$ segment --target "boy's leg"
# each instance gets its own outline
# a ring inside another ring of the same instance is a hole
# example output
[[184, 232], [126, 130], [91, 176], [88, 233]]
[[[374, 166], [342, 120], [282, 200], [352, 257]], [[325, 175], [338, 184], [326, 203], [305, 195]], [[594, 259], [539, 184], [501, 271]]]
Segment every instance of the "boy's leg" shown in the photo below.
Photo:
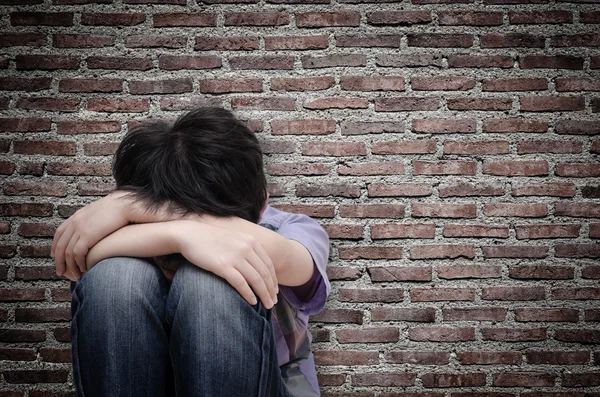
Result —
[[175, 274], [167, 302], [167, 319], [172, 324], [170, 346], [170, 352], [173, 365], [177, 396], [235, 397], [240, 396], [287, 396], [286, 389], [281, 379], [270, 320], [270, 312], [259, 303], [253, 306], [243, 299], [239, 293], [223, 279], [186, 262], [178, 270]]
[[161, 271], [148, 260], [120, 257], [103, 260], [83, 275], [73, 290], [72, 310], [73, 314], [72, 329], [73, 372], [78, 396], [147, 396], [171, 396], [167, 389], [172, 388], [172, 370], [168, 356], [168, 333], [165, 321], [165, 307], [169, 286]]

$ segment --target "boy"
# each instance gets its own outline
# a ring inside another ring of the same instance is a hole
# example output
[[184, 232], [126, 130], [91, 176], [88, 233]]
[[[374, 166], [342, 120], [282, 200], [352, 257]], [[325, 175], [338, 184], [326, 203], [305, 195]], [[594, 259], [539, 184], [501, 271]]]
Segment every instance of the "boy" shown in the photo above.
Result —
[[[115, 154], [113, 173], [118, 186], [116, 192], [80, 210], [57, 229], [52, 251], [59, 274], [78, 281], [73, 292], [73, 314], [72, 337], [74, 374], [78, 395], [151, 396], [176, 395], [180, 396], [297, 395], [319, 395], [307, 326], [308, 316], [322, 310], [330, 287], [325, 271], [328, 254], [328, 237], [319, 225], [308, 217], [283, 213], [268, 206], [260, 147], [253, 133], [223, 108], [198, 108], [179, 117], [173, 125], [163, 122], [142, 125], [130, 130]], [[157, 257], [180, 253], [187, 261], [162, 269], [146, 258]]]

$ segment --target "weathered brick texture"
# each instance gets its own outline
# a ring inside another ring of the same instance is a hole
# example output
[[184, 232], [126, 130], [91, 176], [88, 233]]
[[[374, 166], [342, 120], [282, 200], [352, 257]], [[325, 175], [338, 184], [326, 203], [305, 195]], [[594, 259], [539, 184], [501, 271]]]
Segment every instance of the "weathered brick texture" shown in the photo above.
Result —
[[126, 131], [144, 118], [172, 117], [197, 105], [230, 108], [256, 132], [264, 150], [272, 205], [283, 210], [311, 215], [322, 224], [332, 238], [329, 273], [333, 289], [325, 310], [311, 319], [315, 357], [324, 396], [416, 397], [598, 397], [600, 388], [600, 116], [600, 0], [383, 0], [155, 0], [5, 0], [0, 2], [0, 261], [0, 397], [73, 396], [69, 327], [71, 319], [68, 282], [56, 276], [50, 255], [51, 238], [57, 226], [80, 207], [113, 190], [109, 161]]

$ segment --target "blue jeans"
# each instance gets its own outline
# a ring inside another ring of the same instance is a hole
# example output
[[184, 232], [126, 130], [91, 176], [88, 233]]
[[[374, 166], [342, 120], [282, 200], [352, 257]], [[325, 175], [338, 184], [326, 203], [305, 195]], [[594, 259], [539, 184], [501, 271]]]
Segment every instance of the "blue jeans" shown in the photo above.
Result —
[[148, 260], [118, 257], [102, 261], [81, 277], [73, 289], [72, 310], [73, 314], [72, 329], [73, 372], [78, 396], [148, 396], [289, 396], [279, 370], [269, 310], [259, 304], [251, 306], [224, 280], [189, 263], [185, 263], [176, 271], [171, 286], [158, 267]]

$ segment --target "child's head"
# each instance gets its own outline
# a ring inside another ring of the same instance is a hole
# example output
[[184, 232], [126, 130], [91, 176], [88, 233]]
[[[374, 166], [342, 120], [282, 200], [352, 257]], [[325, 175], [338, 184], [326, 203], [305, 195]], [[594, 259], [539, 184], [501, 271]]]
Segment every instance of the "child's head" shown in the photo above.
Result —
[[261, 210], [265, 202], [267, 193], [260, 146], [254, 133], [228, 111], [220, 108], [197, 108], [182, 115], [173, 123], [158, 121], [142, 124], [131, 129], [126, 135], [118, 148], [113, 161], [113, 173], [118, 189], [131, 191], [152, 210], [166, 203], [186, 212], [219, 216], [236, 216], [255, 223], [259, 221]]

